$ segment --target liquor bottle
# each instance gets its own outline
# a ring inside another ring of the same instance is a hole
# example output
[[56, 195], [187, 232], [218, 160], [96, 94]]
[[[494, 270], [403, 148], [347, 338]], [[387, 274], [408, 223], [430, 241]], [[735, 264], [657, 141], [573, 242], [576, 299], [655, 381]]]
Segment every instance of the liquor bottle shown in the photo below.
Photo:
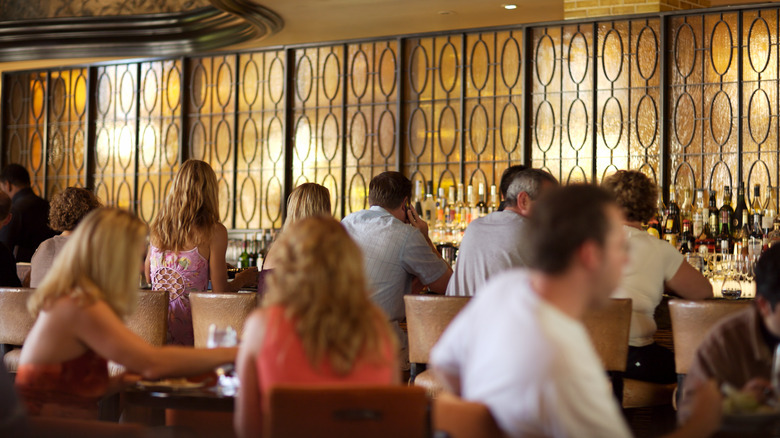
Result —
[[491, 185], [490, 190], [490, 201], [488, 205], [488, 213], [492, 213], [493, 212], [498, 211], [499, 203], [498, 201], [497, 188], [495, 185]]
[[665, 205], [663, 204], [662, 195], [659, 189], [657, 203], [656, 215], [649, 220], [647, 224], [647, 232], [655, 237], [660, 239], [663, 233], [664, 220], [665, 210]]
[[749, 225], [749, 215], [747, 209], [742, 209], [742, 216], [741, 220], [742, 224], [738, 233], [738, 238], [734, 240], [740, 242], [740, 251], [736, 254], [747, 254], [749, 250], [751, 231]]
[[262, 269], [264, 260], [267, 254], [268, 248], [266, 245], [266, 230], [262, 229], [260, 233], [260, 238], [258, 242], [258, 246], [257, 267], [259, 270]]
[[766, 199], [763, 210], [763, 218], [762, 223], [765, 234], [769, 234], [773, 227], [778, 215], [778, 207], [776, 189], [777, 188], [770, 185], [767, 189]]
[[468, 226], [471, 222], [475, 217], [474, 213], [475, 209], [473, 195], [473, 185], [468, 185], [467, 189], [467, 193], [466, 204], [464, 207], [467, 213], [466, 222]]
[[428, 180], [427, 185], [427, 189], [426, 193], [425, 198], [422, 204], [423, 218], [430, 226], [436, 218], [436, 203], [434, 199], [433, 192], [433, 182]]
[[755, 224], [758, 219], [759, 228], [761, 227], [763, 214], [763, 207], [761, 203], [760, 190], [760, 185], [755, 183], [753, 194], [753, 198], [752, 203], [750, 208], [751, 216], [751, 224]]
[[461, 237], [467, 225], [467, 220], [468, 214], [466, 206], [464, 202], [464, 185], [459, 182], [458, 187], [457, 200], [456, 205], [459, 230]]
[[752, 230], [750, 234], [748, 248], [748, 254], [752, 256], [758, 256], [761, 254], [766, 243], [766, 236], [762, 229], [761, 215], [754, 215], [753, 218], [754, 220]]
[[681, 248], [680, 250], [682, 254], [687, 254], [692, 252], [695, 248], [695, 240], [691, 231], [691, 222], [686, 219], [682, 221], [682, 233], [680, 237]]
[[457, 217], [457, 209], [455, 200], [456, 198], [456, 189], [454, 185], [448, 188], [448, 200], [446, 208], [446, 220], [448, 227], [454, 226], [457, 222], [456, 215]]
[[732, 229], [734, 211], [731, 205], [731, 192], [729, 186], [724, 186], [723, 199], [723, 204], [719, 211], [719, 224], [721, 231], [725, 223], [728, 233], [733, 236], [737, 231]]
[[250, 267], [249, 260], [249, 254], [247, 250], [247, 244], [248, 244], [246, 234], [244, 237], [242, 244], [242, 252], [239, 256], [238, 261], [238, 268], [243, 269]]
[[667, 207], [667, 214], [664, 227], [664, 239], [670, 242], [676, 248], [681, 228], [680, 211], [678, 204], [676, 202], [676, 194], [673, 188], [670, 191], [670, 196], [669, 203]]
[[716, 204], [716, 192], [713, 190], [709, 190], [709, 198], [708, 211], [709, 217], [705, 219], [710, 222], [713, 216], [715, 220], [715, 226], [711, 226], [711, 230], [714, 235], [718, 233], [719, 227], [719, 210]]
[[479, 200], [476, 206], [478, 211], [479, 217], [484, 217], [487, 213], [487, 205], [485, 201], [485, 196], [484, 183], [479, 183], [478, 188], [478, 196]]
[[415, 183], [415, 187], [414, 200], [413, 204], [416, 211], [419, 216], [424, 218], [422, 206], [423, 201], [422, 192], [422, 181], [418, 179]]
[[697, 195], [696, 200], [696, 206], [692, 215], [692, 231], [694, 236], [698, 237], [703, 231], [704, 225], [708, 215], [704, 203], [704, 190], [699, 188], [696, 192]]
[[258, 258], [257, 249], [257, 234], [255, 233], [254, 239], [249, 241], [248, 246], [249, 247], [248, 252], [248, 267], [257, 267], [257, 256]]
[[768, 235], [768, 239], [767, 248], [770, 248], [780, 242], [780, 222], [775, 222], [773, 225], [773, 229]]
[[732, 226], [731, 230], [733, 235], [736, 237], [736, 235], [742, 227], [743, 223], [742, 219], [743, 217], [742, 212], [747, 210], [747, 205], [745, 199], [745, 192], [744, 183], [740, 182], [738, 187], [737, 196], [737, 201], [732, 218]]
[[724, 255], [731, 254], [733, 247], [733, 243], [730, 231], [729, 232], [730, 222], [720, 222], [720, 231], [716, 238], [716, 252]]
[[683, 200], [680, 206], [680, 216], [681, 220], [692, 220], [693, 206], [693, 201], [691, 198], [691, 189], [686, 187], [683, 191]]
[[717, 229], [717, 220], [716, 216], [710, 216], [709, 221], [704, 226], [702, 233], [697, 237], [695, 246], [698, 253], [705, 255], [711, 253], [715, 253], [716, 239], [713, 230]]

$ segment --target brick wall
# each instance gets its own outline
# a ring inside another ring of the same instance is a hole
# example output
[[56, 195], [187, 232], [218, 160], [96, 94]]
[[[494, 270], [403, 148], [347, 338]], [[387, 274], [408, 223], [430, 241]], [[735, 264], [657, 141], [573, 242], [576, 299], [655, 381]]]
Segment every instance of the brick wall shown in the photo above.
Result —
[[709, 6], [709, 0], [564, 0], [564, 19], [571, 19], [592, 17], [647, 13], [676, 10], [702, 8]]

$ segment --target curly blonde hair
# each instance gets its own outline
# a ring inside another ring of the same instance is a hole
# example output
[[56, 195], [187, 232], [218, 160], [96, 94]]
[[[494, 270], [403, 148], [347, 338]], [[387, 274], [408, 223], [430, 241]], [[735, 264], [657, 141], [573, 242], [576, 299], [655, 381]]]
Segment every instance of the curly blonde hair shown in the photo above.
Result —
[[647, 223], [656, 213], [656, 206], [658, 194], [658, 190], [655, 184], [644, 174], [638, 171], [632, 170], [621, 170], [604, 179], [601, 186], [611, 192], [615, 197], [617, 203], [622, 209], [628, 221], [633, 221]]
[[331, 215], [331, 202], [329, 190], [324, 186], [314, 183], [305, 183], [300, 185], [293, 190], [288, 198], [287, 205], [287, 216], [283, 225], [283, 229], [288, 227], [299, 220], [306, 217], [322, 215]]
[[268, 276], [264, 306], [278, 305], [286, 309], [286, 316], [293, 321], [310, 363], [315, 367], [326, 356], [332, 368], [338, 375], [346, 375], [351, 371], [357, 359], [365, 353], [367, 357], [380, 361], [382, 339], [393, 339], [383, 313], [370, 301], [360, 249], [350, 238], [341, 224], [333, 218], [319, 216], [305, 218], [293, 224], [281, 234], [276, 244], [275, 267]]
[[104, 300], [121, 319], [132, 313], [136, 305], [139, 275], [144, 252], [144, 245], [148, 227], [133, 214], [124, 210], [113, 208], [100, 208], [88, 214], [77, 227], [54, 262], [50, 270], [41, 284], [28, 300], [28, 309], [35, 317], [44, 308], [63, 296], [75, 297], [81, 305], [89, 305], [99, 300]]
[[49, 219], [49, 225], [52, 230], [61, 232], [64, 231], [72, 231], [85, 216], [90, 212], [103, 206], [101, 202], [94, 193], [86, 189], [77, 187], [67, 187], [65, 190], [54, 196], [50, 202]]
[[218, 187], [215, 173], [208, 163], [198, 160], [187, 160], [181, 166], [166, 197], [159, 213], [151, 225], [151, 235], [152, 243], [160, 250], [176, 251], [187, 250], [186, 246], [198, 245], [208, 240], [213, 226], [219, 222], [218, 201]]

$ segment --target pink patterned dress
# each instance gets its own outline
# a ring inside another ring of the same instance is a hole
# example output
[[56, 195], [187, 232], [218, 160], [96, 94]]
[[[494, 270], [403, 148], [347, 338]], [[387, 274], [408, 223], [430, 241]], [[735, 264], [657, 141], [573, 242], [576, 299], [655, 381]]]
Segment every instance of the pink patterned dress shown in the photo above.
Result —
[[168, 333], [167, 340], [169, 344], [194, 346], [194, 337], [189, 296], [189, 292], [207, 291], [209, 276], [209, 263], [198, 251], [197, 247], [191, 250], [178, 252], [170, 251], [162, 251], [150, 244], [150, 265], [152, 290], [168, 290], [170, 294], [168, 322]]

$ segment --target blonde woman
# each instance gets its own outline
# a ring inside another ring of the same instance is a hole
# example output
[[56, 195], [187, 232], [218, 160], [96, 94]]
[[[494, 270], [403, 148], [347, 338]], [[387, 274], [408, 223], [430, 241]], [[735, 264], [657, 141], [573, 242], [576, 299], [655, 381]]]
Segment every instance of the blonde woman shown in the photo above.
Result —
[[28, 308], [37, 318], [22, 350], [15, 383], [31, 414], [74, 418], [97, 419], [97, 402], [110, 388], [107, 359], [125, 366], [127, 370], [151, 379], [172, 376], [184, 376], [202, 374], [221, 364], [234, 361], [236, 349], [197, 349], [177, 347], [152, 347], [122, 324], [122, 319], [130, 314], [136, 305], [137, 277], [143, 256], [147, 227], [131, 213], [116, 209], [98, 209], [84, 218], [55, 260], [50, 272], [28, 301]]
[[[329, 190], [324, 186], [314, 183], [303, 183], [294, 189], [288, 197], [287, 206], [287, 215], [283, 225], [282, 232], [294, 223], [306, 217], [325, 215], [331, 215], [331, 203]], [[262, 266], [262, 270], [269, 270], [274, 268], [273, 256], [274, 251], [272, 246], [265, 258]], [[262, 281], [257, 282], [259, 287]], [[261, 274], [261, 280], [263, 279], [263, 274]]]
[[400, 384], [393, 339], [385, 317], [369, 298], [360, 250], [336, 219], [321, 216], [302, 219], [285, 229], [276, 245], [276, 265], [268, 280], [264, 306], [253, 313], [246, 322], [237, 365], [241, 382], [235, 416], [235, 429], [240, 437], [258, 437], [262, 430], [262, 417], [269, 407], [265, 405], [270, 387], [279, 384]]
[[194, 342], [191, 312], [189, 301], [189, 292], [207, 290], [209, 279], [215, 292], [231, 292], [256, 281], [257, 269], [249, 269], [239, 273], [232, 282], [228, 282], [225, 255], [227, 247], [227, 229], [219, 222], [218, 205], [218, 191], [216, 175], [209, 164], [198, 160], [187, 160], [182, 165], [174, 179], [170, 190], [157, 216], [151, 224], [150, 243], [145, 263], [146, 278], [154, 290], [170, 290], [170, 298], [168, 334], [168, 343], [192, 346]]

